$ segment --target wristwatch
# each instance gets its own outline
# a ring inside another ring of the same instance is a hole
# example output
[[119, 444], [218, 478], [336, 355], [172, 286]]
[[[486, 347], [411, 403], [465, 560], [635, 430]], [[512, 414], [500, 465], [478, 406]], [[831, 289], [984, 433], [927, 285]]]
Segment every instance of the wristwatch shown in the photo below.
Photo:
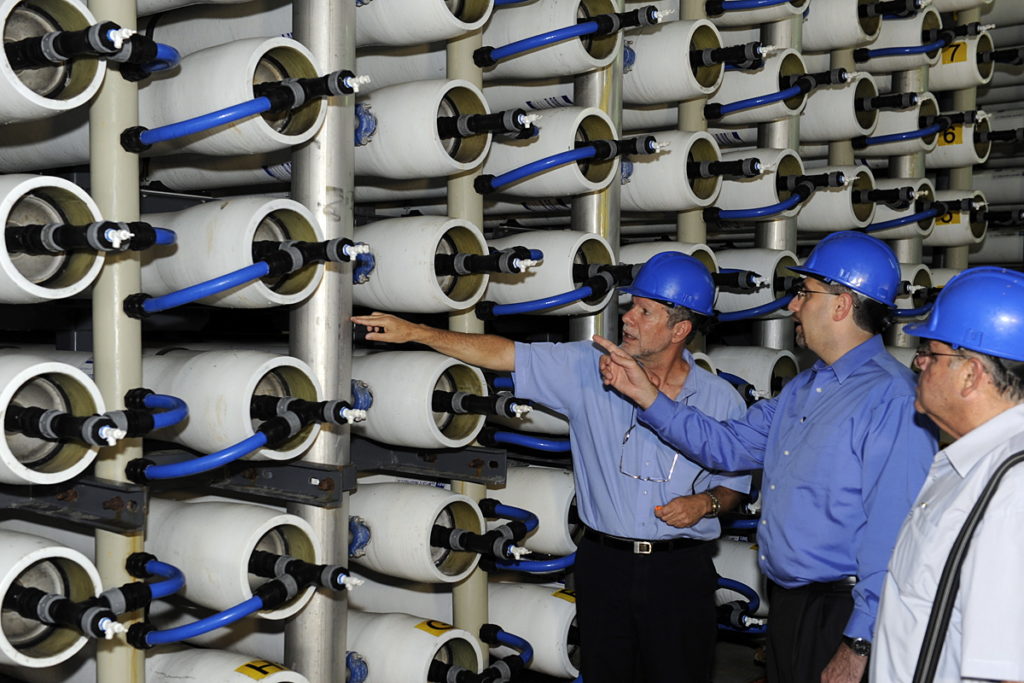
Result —
[[711, 500], [712, 508], [710, 512], [705, 515], [706, 518], [714, 518], [718, 517], [721, 509], [721, 505], [719, 500], [715, 494], [710, 490], [705, 490], [703, 493], [707, 495]]
[[872, 642], [862, 638], [854, 638], [844, 635], [842, 640], [856, 655], [865, 657], [870, 655], [872, 646]]

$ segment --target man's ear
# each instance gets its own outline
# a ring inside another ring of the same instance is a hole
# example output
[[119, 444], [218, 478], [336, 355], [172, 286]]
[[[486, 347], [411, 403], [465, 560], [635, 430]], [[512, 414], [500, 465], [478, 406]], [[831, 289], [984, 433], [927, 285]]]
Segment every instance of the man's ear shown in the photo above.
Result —
[[963, 364], [959, 390], [961, 397], [965, 398], [971, 394], [981, 390], [986, 382], [986, 374], [982, 361], [977, 358], [971, 357], [967, 357]]
[[675, 343], [683, 343], [694, 328], [694, 321], [686, 320], [676, 323], [672, 328], [671, 342]]
[[833, 310], [832, 317], [835, 322], [839, 322], [852, 315], [855, 302], [852, 294], [844, 293], [833, 298]]

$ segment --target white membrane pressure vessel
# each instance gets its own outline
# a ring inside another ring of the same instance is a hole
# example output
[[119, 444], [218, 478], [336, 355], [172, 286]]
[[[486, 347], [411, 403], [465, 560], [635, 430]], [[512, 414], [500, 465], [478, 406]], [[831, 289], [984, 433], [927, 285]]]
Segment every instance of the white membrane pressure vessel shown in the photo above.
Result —
[[436, 412], [431, 408], [434, 391], [455, 392], [459, 391], [479, 395], [486, 395], [486, 383], [479, 369], [433, 351], [388, 351], [353, 357], [352, 377], [367, 383], [373, 396], [373, 402], [367, 421], [352, 424], [353, 433], [388, 444], [428, 449], [465, 447], [475, 439], [484, 423], [483, 415]]
[[488, 282], [488, 274], [438, 275], [435, 268], [435, 256], [461, 254], [487, 255], [487, 243], [476, 225], [461, 219], [431, 216], [411, 216], [379, 221], [355, 228], [354, 239], [370, 245], [376, 264], [366, 282], [354, 286], [352, 290], [353, 302], [357, 305], [379, 310], [430, 313], [460, 311], [474, 306], [484, 293]]
[[[570, 511], [575, 501], [575, 490], [572, 471], [548, 467], [524, 466], [508, 468], [505, 487], [489, 492], [488, 496], [497, 499], [503, 504], [527, 510], [538, 516], [539, 523], [534, 533], [529, 534], [520, 544], [534, 552], [557, 556], [564, 556], [576, 551], [576, 536], [583, 531], [578, 522], [570, 521]], [[492, 529], [504, 524], [506, 520], [488, 520], [487, 527]]]
[[1024, 261], [1024, 230], [1006, 233], [995, 233], [989, 232], [981, 244], [974, 247], [969, 255], [969, 262], [972, 266], [984, 264], [1018, 264]]
[[366, 683], [410, 683], [414, 681], [427, 681], [431, 662], [436, 660], [478, 672], [482, 669], [484, 660], [477, 637], [465, 631], [435, 620], [427, 620], [400, 613], [378, 614], [364, 613], [357, 610], [348, 610], [348, 649], [362, 654], [371, 672]]
[[290, 150], [262, 155], [258, 154], [241, 157], [212, 157], [186, 154], [167, 157], [155, 157], [144, 160], [142, 185], [159, 184], [172, 191], [182, 191], [200, 189], [204, 190], [233, 187], [246, 188], [250, 192], [254, 186], [278, 184], [285, 185], [290, 183], [292, 171]]
[[982, 20], [987, 23], [993, 23], [999, 26], [1007, 26], [1024, 24], [1024, 4], [1016, 2], [1007, 2], [1000, 0], [1000, 2], [991, 4], [983, 8], [982, 12]]
[[371, 570], [403, 579], [433, 583], [456, 583], [466, 578], [477, 566], [480, 556], [475, 552], [449, 550], [433, 546], [429, 540], [434, 526], [463, 529], [477, 534], [484, 533], [484, 520], [478, 506], [467, 496], [431, 486], [402, 483], [361, 484], [350, 500], [350, 515], [357, 518], [369, 528], [371, 536], [365, 548], [352, 557], [353, 561]]
[[864, 73], [854, 73], [847, 83], [816, 88], [808, 94], [806, 106], [800, 120], [800, 144], [846, 140], [860, 136], [870, 135], [876, 128], [879, 110], [858, 111], [856, 105], [859, 100], [876, 97], [879, 93], [872, 77]]
[[993, 170], [980, 170], [975, 173], [973, 181], [975, 188], [983, 193], [991, 204], [1000, 205], [1011, 205], [1020, 203], [1024, 195], [1024, 170], [1017, 169]]
[[655, 134], [659, 143], [668, 145], [652, 155], [631, 156], [632, 172], [621, 186], [621, 209], [632, 211], [683, 211], [710, 206], [718, 196], [722, 183], [721, 176], [712, 176], [707, 178], [691, 177], [687, 165], [691, 162], [709, 162], [721, 160], [721, 153], [713, 138], [706, 132], [661, 131]]
[[[755, 148], [757, 149], [728, 151], [722, 154], [723, 160], [730, 161], [751, 158], [759, 159], [763, 170], [762, 174], [751, 178], [736, 177], [723, 180], [716, 205], [717, 208], [731, 210], [749, 209], [776, 204], [789, 198], [793, 194], [787, 190], [777, 188], [777, 180], [780, 175], [789, 176], [803, 174], [803, 166], [800, 159], [794, 151], [786, 149]], [[782, 217], [794, 216], [800, 209], [800, 203], [795, 207], [776, 215]], [[762, 218], [752, 218], [748, 220], [765, 220]]]
[[[879, 230], [873, 230], [870, 234], [874, 237], [885, 240], [902, 239], [910, 237], [925, 237], [930, 234], [935, 223], [935, 217], [926, 217], [902, 226]], [[875, 180], [878, 189], [893, 189], [903, 187], [914, 187], [918, 195], [917, 202], [929, 202], [934, 201], [935, 193], [934, 187], [929, 179], [925, 178], [916, 179], [900, 178]], [[912, 202], [905, 208], [895, 208], [886, 204], [877, 204], [873, 221], [875, 225], [919, 213], [916, 202]]]
[[[544, 255], [543, 262], [525, 273], [511, 274], [492, 274], [485, 298], [500, 304], [528, 301], [545, 298], [577, 289], [583, 282], [574, 278], [573, 265], [611, 265], [614, 261], [611, 247], [604, 238], [596, 234], [565, 230], [524, 231], [514, 236], [489, 241], [489, 245], [499, 250], [520, 244], [527, 244], [532, 248], [541, 250]], [[603, 309], [614, 293], [613, 289], [599, 297], [594, 297], [535, 312], [539, 315], [572, 315], [591, 314]]]
[[861, 166], [826, 166], [814, 169], [814, 173], [825, 173], [839, 171], [845, 174], [848, 182], [844, 187], [830, 187], [818, 188], [804, 204], [797, 216], [797, 227], [799, 231], [825, 233], [864, 227], [871, 222], [875, 212], [875, 203], [856, 201], [855, 192], [869, 191], [875, 188], [874, 175], [869, 168]]
[[366, 144], [355, 146], [354, 166], [356, 174], [402, 179], [453, 175], [476, 167], [488, 152], [491, 140], [491, 134], [441, 140], [436, 120], [440, 117], [490, 113], [480, 89], [466, 80], [431, 80], [399, 84], [376, 90], [360, 99], [360, 103], [376, 119], [376, 129]]
[[994, 0], [934, 0], [933, 5], [939, 12], [950, 12], [976, 8], [984, 8], [993, 4]]
[[[544, 111], [540, 119], [534, 123], [539, 129], [539, 135], [523, 140], [499, 139], [493, 144], [483, 169], [485, 173], [497, 176], [535, 161], [557, 154], [573, 150], [578, 142], [611, 139], [617, 137], [615, 126], [606, 113], [594, 107], [565, 107]], [[503, 194], [516, 197], [555, 197], [599, 191], [608, 186], [614, 178], [619, 162], [617, 157], [610, 160], [585, 159], [565, 164], [501, 187], [498, 191]]]
[[862, 3], [858, 0], [831, 0], [827, 6], [812, 2], [806, 7], [802, 30], [802, 50], [809, 52], [827, 52], [864, 46], [876, 39], [883, 19], [879, 16], [867, 17], [860, 17], [858, 10]]
[[[734, 312], [758, 307], [772, 302], [784, 296], [787, 289], [775, 281], [795, 275], [788, 268], [797, 264], [796, 255], [789, 251], [755, 248], [722, 250], [715, 253], [721, 268], [747, 270], [757, 273], [771, 282], [771, 286], [756, 291], [752, 293], [738, 294], [720, 290], [716, 300], [716, 308], [722, 312]], [[788, 317], [790, 313], [785, 307], [770, 314], [757, 317], [763, 319]]]
[[[900, 264], [901, 280], [910, 283], [911, 292], [898, 294], [895, 300], [896, 309], [916, 309], [922, 307], [926, 302], [925, 290], [932, 287], [932, 281], [929, 267], [922, 264]], [[908, 319], [901, 319], [903, 323]]]
[[788, 19], [803, 12], [811, 0], [789, 0], [780, 4], [761, 8], [726, 11], [719, 15], [709, 18], [720, 28], [744, 27], [767, 23], [772, 23]]
[[[5, 550], [0, 555], [0, 596], [5, 598], [14, 585], [36, 588], [45, 592], [64, 596], [73, 601], [78, 602], [93, 598], [103, 590], [100, 576], [94, 565], [82, 554], [39, 536], [4, 530], [0, 532], [0, 545]], [[4, 609], [0, 621], [0, 664], [37, 669], [54, 666], [74, 656], [87, 643], [87, 638], [73, 629], [48, 625], [21, 617], [14, 610]]]
[[[721, 538], [716, 545], [716, 553], [713, 559], [716, 571], [721, 577], [738, 581], [753, 589], [760, 599], [760, 606], [755, 615], [762, 618], [768, 615], [767, 590], [767, 581], [758, 566], [758, 545], [752, 542]], [[727, 589], [718, 589], [716, 593], [716, 604], [723, 604], [736, 600], [746, 601], [746, 597]]]
[[787, 382], [796, 376], [799, 371], [796, 356], [790, 351], [758, 347], [732, 346], [715, 346], [708, 349], [708, 354], [719, 370], [732, 374], [752, 384], [763, 397], [768, 398], [776, 396]]
[[171, 11], [158, 14], [141, 11], [144, 4], [170, 1], [177, 2], [182, 0], [138, 0], [139, 14], [155, 14], [148, 17], [145, 23], [147, 34], [156, 41], [172, 45], [184, 56], [210, 47], [246, 39], [279, 36], [292, 37], [292, 5], [290, 0], [248, 0], [243, 2], [194, 4]]
[[[250, 556], [256, 551], [285, 555], [316, 564], [323, 562], [321, 544], [310, 525], [300, 517], [282, 512], [268, 506], [237, 502], [187, 502], [150, 498], [146, 551], [181, 570], [188, 580], [180, 594], [189, 601], [217, 610], [223, 610], [248, 600], [255, 589], [271, 579], [248, 573]], [[285, 619], [297, 613], [312, 597], [316, 587], [310, 586], [279, 607], [257, 611], [252, 616], [274, 620]]]
[[[12, 405], [25, 408], [35, 407], [69, 413], [79, 417], [105, 413], [105, 406], [101, 393], [93, 381], [82, 371], [65, 363], [53, 361], [39, 353], [28, 353], [12, 349], [2, 349], [0, 353], [0, 419], [4, 418]], [[0, 483], [20, 485], [31, 484], [45, 485], [61, 483], [77, 476], [89, 467], [98, 454], [98, 447], [67, 441], [52, 441], [28, 437], [18, 432], [5, 430], [0, 446]]]
[[710, 95], [718, 88], [722, 81], [724, 69], [722, 64], [702, 66], [691, 63], [690, 54], [693, 50], [714, 49], [722, 47], [721, 37], [712, 23], [705, 20], [692, 21], [671, 21], [632, 31], [626, 35], [626, 42], [636, 53], [636, 60], [623, 76], [622, 95], [624, 102], [641, 105], [685, 101]]
[[[175, 442], [203, 453], [212, 453], [253, 436], [261, 421], [250, 418], [250, 404], [253, 396], [295, 397], [308, 401], [322, 401], [320, 386], [309, 366], [297, 358], [253, 350], [192, 351], [185, 349], [169, 349], [158, 354], [143, 356], [143, 376], [145, 386], [160, 394], [175, 396], [183, 400], [189, 408], [189, 416], [183, 421], [155, 433], [159, 438]], [[262, 447], [246, 458], [252, 460], [285, 460], [299, 456], [310, 446], [320, 430], [319, 423], [305, 427], [297, 434], [284, 443], [273, 447]]]
[[444, 0], [391, 0], [383, 3], [367, 2], [356, 5], [356, 44], [360, 46], [371, 45], [387, 45], [392, 46], [415, 45], [437, 41], [449, 40], [480, 29], [492, 16], [493, 0], [467, 0], [456, 3]]
[[[621, 49], [621, 31], [604, 37], [584, 36], [556, 42], [506, 58], [492, 67], [486, 67], [484, 73], [496, 78], [519, 79], [529, 80], [554, 76], [577, 75], [593, 71], [609, 65]], [[483, 32], [482, 41], [484, 46], [500, 47], [530, 37], [568, 26], [575, 26], [580, 19], [616, 11], [615, 4], [610, 0], [545, 0], [541, 2], [506, 5], [493, 14]]]
[[988, 83], [993, 77], [995, 63], [991, 61], [980, 61], [979, 54], [993, 51], [993, 40], [987, 31], [974, 36], [961, 37], [942, 49], [940, 59], [928, 69], [928, 89], [935, 92], [972, 88]]
[[[931, 233], [923, 239], [924, 246], [937, 247], [967, 246], [981, 243], [986, 234], [987, 222], [982, 212], [963, 211], [958, 206], [935, 219], [935, 226]], [[978, 191], [962, 190], [944, 190], [936, 192], [936, 200], [940, 202], [953, 202], [965, 198], [973, 198], [974, 208], [985, 210], [987, 203], [984, 194]]]
[[[575, 591], [525, 583], [492, 583], [489, 587], [488, 609], [492, 619], [508, 633], [513, 633], [521, 637], [534, 646], [534, 658], [528, 668], [532, 671], [560, 678], [572, 679], [579, 675], [579, 649], [569, 643], [569, 634], [576, 622], [576, 600]], [[497, 647], [490, 650], [495, 657], [503, 657], [518, 652], [508, 647]]]
[[938, 134], [935, 147], [925, 155], [925, 167], [929, 169], [965, 167], [983, 164], [989, 157], [992, 147], [991, 139], [983, 142], [976, 139], [979, 134], [988, 133], [990, 129], [990, 120], [980, 111], [981, 117], [977, 123], [954, 124]]
[[[98, 275], [104, 262], [104, 253], [89, 251], [69, 251], [58, 254], [35, 255], [10, 252], [4, 243], [0, 247], [0, 303], [33, 303], [70, 297], [80, 293], [90, 286]], [[85, 191], [73, 183], [56, 176], [16, 175], [0, 175], [0, 227], [4, 227], [60, 223], [83, 225], [102, 220], [99, 208]]]
[[146, 653], [146, 679], [148, 683], [249, 683], [254, 680], [264, 683], [310, 683], [306, 677], [275, 662], [221, 650], [185, 647], [172, 651], [160, 649]]
[[[916, 105], [907, 109], [890, 109], [878, 110], [877, 124], [871, 136], [877, 138], [893, 134], [914, 132], [923, 129], [919, 122], [922, 118], [936, 116], [939, 112], [936, 99], [930, 92], [918, 93], [918, 101]], [[881, 158], [918, 153], [928, 153], [936, 146], [938, 134], [930, 133], [921, 137], [869, 145], [856, 151], [858, 156]]]
[[[142, 288], [148, 295], [159, 296], [225, 275], [253, 264], [253, 244], [262, 241], [291, 241], [317, 242], [323, 239], [319, 226], [307, 207], [290, 199], [254, 196], [214, 200], [176, 212], [143, 215], [142, 219], [154, 226], [168, 228], [176, 233], [176, 244], [153, 247], [142, 254]], [[226, 308], [262, 308], [299, 303], [312, 294], [322, 278], [323, 264], [311, 264], [284, 276], [269, 276], [202, 299], [201, 303]]]
[[[0, 124], [45, 118], [83, 106], [99, 91], [106, 69], [104, 63], [94, 57], [79, 58], [57, 65], [40, 68], [14, 69], [5, 54], [0, 54]], [[97, 23], [96, 19], [83, 3], [76, 0], [34, 0], [30, 3], [19, 0], [3, 0], [0, 4], [0, 30], [5, 44], [38, 37], [52, 32], [81, 30]]]
[[[872, 50], [923, 46], [923, 32], [941, 28], [941, 17], [934, 7], [927, 7], [907, 18], [883, 19], [877, 39], [868, 47]], [[875, 57], [858, 64], [858, 68], [873, 74], [889, 74], [893, 72], [910, 70], [925, 66], [931, 66], [938, 61], [941, 49], [937, 48], [928, 52], [908, 55], [895, 55]]]
[[[785, 49], [764, 59], [764, 64], [760, 69], [726, 71], [720, 88], [709, 99], [709, 103], [723, 105], [779, 92], [785, 89], [781, 81], [782, 77], [806, 74], [807, 69], [799, 53], [791, 49]], [[755, 106], [724, 115], [714, 121], [716, 125], [734, 126], [769, 122], [802, 114], [806, 103], [807, 93], [792, 96], [781, 101]]]

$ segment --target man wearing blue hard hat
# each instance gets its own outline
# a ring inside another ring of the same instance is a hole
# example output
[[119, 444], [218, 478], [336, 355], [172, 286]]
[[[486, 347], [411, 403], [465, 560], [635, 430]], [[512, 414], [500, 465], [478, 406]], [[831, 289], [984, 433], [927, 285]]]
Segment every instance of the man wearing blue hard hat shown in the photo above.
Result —
[[[713, 542], [721, 533], [717, 513], [733, 508], [749, 488], [749, 477], [708, 472], [673, 450], [637, 420], [635, 404], [603, 386], [598, 366], [601, 353], [590, 341], [567, 343], [519, 343], [494, 335], [466, 334], [417, 325], [384, 313], [352, 317], [354, 322], [368, 327], [367, 341], [418, 342], [465, 362], [498, 371], [514, 371], [515, 396], [532, 399], [566, 415], [569, 421], [578, 513], [585, 527], [574, 568], [583, 680], [589, 683], [709, 683], [716, 632], [714, 595], [718, 579], [712, 562]], [[715, 291], [710, 273], [696, 258], [677, 252], [661, 252], [647, 261], [625, 292], [633, 295], [631, 308], [623, 315], [623, 348], [660, 377], [660, 387], [673, 403], [694, 406], [720, 419], [742, 416], [745, 403], [731, 385], [696, 365], [685, 344], [711, 320]]]
[[[1024, 589], [1024, 543], [1020, 531], [1024, 513], [1024, 468], [1014, 464], [1024, 458], [1024, 274], [995, 267], [977, 267], [958, 274], [942, 289], [926, 321], [905, 326], [906, 332], [922, 338], [915, 361], [921, 370], [916, 405], [956, 441], [936, 453], [928, 478], [901, 529], [884, 585], [876, 635], [877, 653], [872, 665], [872, 680], [884, 683], [919, 681], [1024, 681]], [[960, 568], [948, 563], [950, 557], [960, 559]], [[930, 624], [932, 612], [943, 617]]]
[[788, 306], [794, 317], [796, 342], [816, 353], [820, 360], [789, 382], [777, 397], [754, 404], [742, 418], [724, 419], [666, 400], [647, 372], [622, 348], [596, 337], [609, 353], [600, 363], [605, 382], [637, 402], [639, 420], [704, 467], [727, 471], [764, 468], [762, 516], [758, 529], [759, 565], [769, 580], [767, 675], [769, 683], [855, 683], [865, 677], [878, 601], [887, 562], [900, 524], [923, 481], [936, 443], [932, 426], [918, 421], [914, 408], [914, 374], [886, 352], [880, 336], [901, 284], [900, 268], [890, 249], [881, 241], [861, 233], [839, 231], [822, 239], [803, 266], [790, 268], [806, 277]]

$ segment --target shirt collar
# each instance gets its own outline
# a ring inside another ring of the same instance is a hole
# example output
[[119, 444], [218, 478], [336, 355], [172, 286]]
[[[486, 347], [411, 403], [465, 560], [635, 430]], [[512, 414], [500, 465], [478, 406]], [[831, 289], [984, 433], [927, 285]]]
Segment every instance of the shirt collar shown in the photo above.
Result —
[[947, 458], [956, 471], [963, 477], [981, 460], [999, 446], [1005, 444], [1011, 436], [1021, 431], [1021, 424], [1024, 424], [1024, 404], [1020, 404], [998, 415], [969, 432], [939, 453]]
[[874, 335], [869, 339], [850, 350], [830, 366], [818, 359], [811, 369], [817, 372], [830, 367], [837, 380], [841, 383], [858, 369], [880, 353], [885, 353], [885, 349], [880, 335]]
[[687, 349], [683, 347], [682, 357], [689, 367], [689, 371], [683, 385], [676, 399], [678, 401], [695, 394], [704, 378], [699, 376], [699, 374], [696, 370], [695, 360], [691, 352]]

